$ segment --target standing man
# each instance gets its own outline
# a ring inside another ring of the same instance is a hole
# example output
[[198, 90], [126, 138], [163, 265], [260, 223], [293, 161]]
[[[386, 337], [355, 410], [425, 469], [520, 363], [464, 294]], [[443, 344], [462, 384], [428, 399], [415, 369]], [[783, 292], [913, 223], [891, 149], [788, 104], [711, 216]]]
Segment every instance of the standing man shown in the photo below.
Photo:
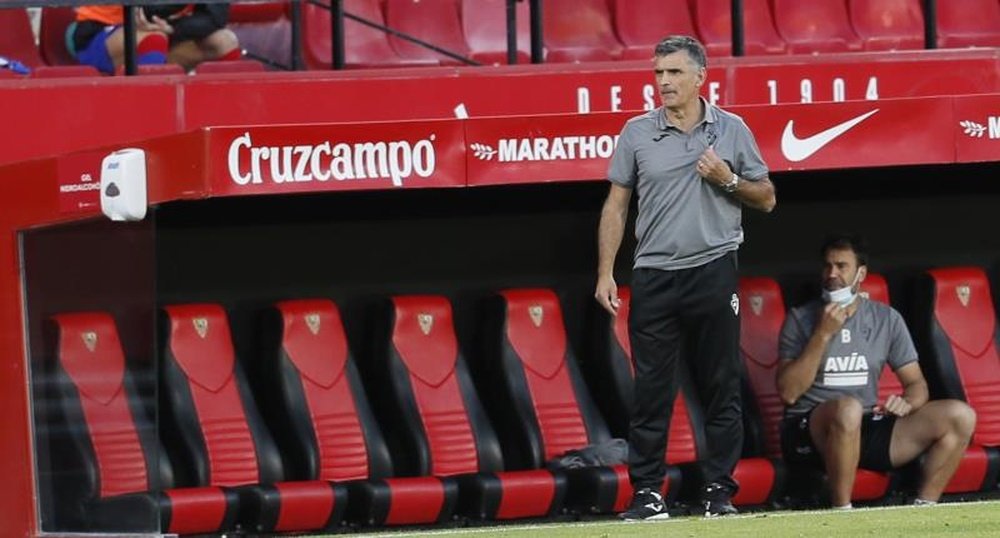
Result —
[[619, 303], [612, 267], [622, 239], [632, 190], [638, 193], [637, 243], [632, 281], [632, 299], [629, 329], [635, 371], [634, 394], [629, 432], [629, 474], [635, 493], [629, 509], [621, 515], [624, 520], [643, 520], [669, 517], [660, 494], [665, 472], [664, 458], [671, 413], [677, 389], [675, 372], [682, 348], [706, 414], [705, 433], [710, 454], [703, 462], [705, 482], [702, 501], [707, 516], [736, 513], [730, 499], [738, 487], [731, 475], [741, 453], [743, 437], [740, 394], [739, 331], [736, 252], [742, 241], [741, 204], [770, 213], [776, 203], [774, 188], [750, 130], [739, 116], [721, 110], [698, 95], [706, 79], [705, 50], [697, 40], [684, 36], [670, 36], [655, 46], [653, 67], [663, 106], [627, 121], [609, 166], [610, 191], [603, 207], [599, 231], [599, 262], [595, 299], [613, 315], [617, 315]]
[[[868, 252], [860, 236], [842, 235], [829, 238], [823, 245], [823, 301], [813, 301], [790, 311], [780, 334], [777, 390], [787, 407], [781, 430], [783, 458], [788, 462], [826, 467], [833, 508], [851, 508], [851, 495], [857, 467], [884, 472], [904, 465], [926, 453], [921, 465], [922, 479], [914, 505], [935, 504], [957, 467], [975, 427], [976, 415], [966, 403], [956, 400], [928, 401], [928, 389], [917, 360], [917, 353], [901, 315], [890, 306], [868, 300], [857, 293], [867, 274]], [[903, 386], [903, 393], [890, 395], [884, 402], [878, 402], [878, 381], [886, 363], [892, 368]]]

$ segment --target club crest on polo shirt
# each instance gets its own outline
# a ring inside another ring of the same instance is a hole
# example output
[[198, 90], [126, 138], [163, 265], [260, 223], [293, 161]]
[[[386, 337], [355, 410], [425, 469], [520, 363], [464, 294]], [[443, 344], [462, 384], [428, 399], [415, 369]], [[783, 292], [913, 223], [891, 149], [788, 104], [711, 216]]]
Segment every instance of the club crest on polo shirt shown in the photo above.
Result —
[[868, 384], [868, 378], [870, 370], [866, 356], [855, 353], [843, 356], [827, 356], [823, 372], [823, 385], [844, 387], [851, 386], [864, 386]]
[[733, 293], [731, 297], [730, 303], [731, 307], [734, 312], [734, 315], [738, 316], [739, 314], [740, 303], [739, 298], [737, 293]]

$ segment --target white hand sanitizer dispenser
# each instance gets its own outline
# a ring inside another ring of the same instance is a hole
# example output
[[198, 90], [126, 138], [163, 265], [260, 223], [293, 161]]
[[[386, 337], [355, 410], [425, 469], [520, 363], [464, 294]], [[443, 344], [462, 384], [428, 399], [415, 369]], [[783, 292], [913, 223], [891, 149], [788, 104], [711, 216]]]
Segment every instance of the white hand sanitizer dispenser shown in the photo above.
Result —
[[145, 217], [147, 208], [146, 166], [144, 149], [127, 148], [110, 154], [103, 159], [101, 170], [101, 187], [100, 196], [102, 212], [112, 221], [139, 221]]

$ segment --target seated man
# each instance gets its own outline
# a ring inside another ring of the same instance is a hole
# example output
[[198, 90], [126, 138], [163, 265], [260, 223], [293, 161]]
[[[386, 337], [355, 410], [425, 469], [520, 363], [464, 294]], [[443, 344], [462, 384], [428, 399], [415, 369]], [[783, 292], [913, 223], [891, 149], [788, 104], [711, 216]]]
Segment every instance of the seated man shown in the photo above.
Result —
[[[868, 253], [861, 237], [843, 235], [830, 237], [823, 245], [823, 298], [792, 309], [782, 328], [779, 347], [780, 361], [776, 384], [787, 411], [781, 429], [783, 457], [790, 463], [809, 463], [826, 466], [833, 508], [851, 508], [851, 493], [857, 467], [883, 472], [906, 464], [924, 454], [921, 481], [914, 504], [935, 504], [958, 465], [974, 429], [976, 417], [971, 407], [958, 400], [928, 401], [928, 388], [917, 361], [915, 348], [901, 315], [890, 306], [862, 298], [857, 291], [867, 272]], [[881, 403], [877, 401], [878, 378], [887, 362], [902, 382], [903, 394], [893, 394]]]
[[[238, 60], [242, 55], [236, 35], [225, 27], [228, 17], [228, 4], [179, 4], [135, 9], [136, 25], [137, 61], [140, 65], [176, 63], [189, 70], [205, 60]], [[124, 62], [123, 10], [121, 6], [86, 5], [76, 8], [77, 20], [68, 30], [73, 53], [81, 64], [92, 65], [105, 74], [113, 74]]]

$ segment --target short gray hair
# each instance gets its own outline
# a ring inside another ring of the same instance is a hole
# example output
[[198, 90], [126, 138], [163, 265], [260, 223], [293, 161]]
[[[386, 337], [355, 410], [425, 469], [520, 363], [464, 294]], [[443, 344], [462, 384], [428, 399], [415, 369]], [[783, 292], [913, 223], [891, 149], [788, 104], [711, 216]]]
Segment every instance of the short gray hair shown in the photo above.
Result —
[[706, 52], [702, 44], [696, 39], [690, 36], [676, 35], [665, 37], [657, 44], [654, 51], [654, 56], [659, 57], [666, 56], [682, 50], [687, 52], [690, 58], [701, 68], [707, 68]]

